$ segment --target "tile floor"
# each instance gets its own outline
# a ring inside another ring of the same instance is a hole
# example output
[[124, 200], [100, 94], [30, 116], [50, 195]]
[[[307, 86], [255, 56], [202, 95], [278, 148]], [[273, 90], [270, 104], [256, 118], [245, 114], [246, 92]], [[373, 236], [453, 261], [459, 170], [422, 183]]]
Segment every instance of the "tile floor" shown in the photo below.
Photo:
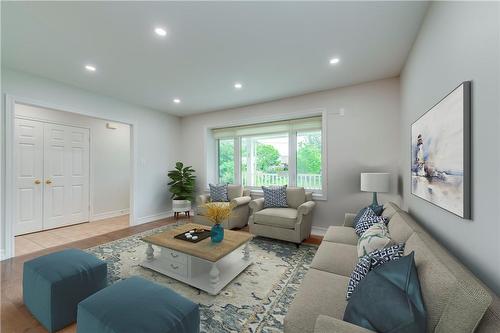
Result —
[[101, 235], [118, 230], [124, 229], [129, 227], [129, 215], [125, 215], [121, 216], [92, 222], [90, 222], [33, 233], [22, 235], [15, 237], [15, 255], [20, 256], [42, 250], [48, 248], [65, 244]]

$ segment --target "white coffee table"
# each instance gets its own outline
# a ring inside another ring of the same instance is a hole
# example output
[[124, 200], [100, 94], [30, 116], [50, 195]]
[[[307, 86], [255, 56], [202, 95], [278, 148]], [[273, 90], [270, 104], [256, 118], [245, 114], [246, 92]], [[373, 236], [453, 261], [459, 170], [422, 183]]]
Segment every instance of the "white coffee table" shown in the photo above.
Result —
[[[222, 243], [213, 243], [210, 238], [194, 243], [174, 238], [174, 236], [196, 228], [207, 228], [207, 226], [189, 223], [170, 230], [149, 236], [141, 239], [148, 244], [146, 252], [146, 259], [140, 266], [151, 269], [204, 291], [212, 295], [216, 295], [231, 281], [252, 264], [249, 243], [253, 237], [250, 233], [229, 230], [225, 230], [225, 235]], [[155, 251], [156, 246], [159, 251]]]

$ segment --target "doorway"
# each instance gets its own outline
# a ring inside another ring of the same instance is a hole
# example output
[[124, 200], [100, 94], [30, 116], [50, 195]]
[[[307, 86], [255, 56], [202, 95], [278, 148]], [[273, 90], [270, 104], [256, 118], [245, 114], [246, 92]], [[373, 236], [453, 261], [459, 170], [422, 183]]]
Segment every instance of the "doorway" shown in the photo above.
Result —
[[12, 230], [15, 237], [15, 256], [22, 255], [46, 248], [100, 235], [129, 226], [131, 175], [131, 125], [109, 121], [88, 116], [26, 104], [14, 103], [13, 159], [15, 216]]

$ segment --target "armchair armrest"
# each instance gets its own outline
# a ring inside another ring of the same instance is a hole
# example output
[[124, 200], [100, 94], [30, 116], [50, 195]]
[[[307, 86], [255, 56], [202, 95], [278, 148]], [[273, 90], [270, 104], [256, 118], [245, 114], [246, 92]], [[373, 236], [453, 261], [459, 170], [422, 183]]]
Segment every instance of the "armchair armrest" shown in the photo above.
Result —
[[241, 196], [243, 197], [238, 197], [231, 200], [231, 202], [230, 202], [233, 207], [236, 207], [241, 206], [247, 204], [252, 200], [250, 196]]
[[343, 226], [348, 227], [354, 227], [354, 218], [355, 218], [357, 214], [350, 213], [346, 213], [345, 216], [344, 222]]
[[314, 331], [314, 333], [375, 333], [372, 331], [367, 329], [336, 318], [331, 317], [324, 315], [319, 315], [316, 320]]
[[263, 209], [264, 207], [264, 198], [260, 198], [250, 201], [249, 206], [252, 210], [253, 214], [254, 213]]
[[312, 211], [316, 204], [314, 201], [306, 201], [306, 202], [302, 204], [297, 208], [299, 216], [300, 215], [307, 215]]
[[196, 201], [197, 206], [200, 206], [208, 202], [210, 202], [210, 195], [208, 194], [202, 194], [197, 196]]

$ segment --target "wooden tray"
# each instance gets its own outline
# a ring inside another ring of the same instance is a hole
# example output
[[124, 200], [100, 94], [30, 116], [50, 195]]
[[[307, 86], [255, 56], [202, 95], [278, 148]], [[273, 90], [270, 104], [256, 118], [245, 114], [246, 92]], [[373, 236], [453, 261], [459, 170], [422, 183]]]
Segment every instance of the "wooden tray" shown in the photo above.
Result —
[[191, 238], [187, 238], [184, 233], [179, 234], [175, 236], [174, 237], [174, 238], [186, 241], [193, 243], [196, 243], [209, 237], [210, 237], [211, 231], [207, 229], [191, 229], [195, 232], [191, 234], [194, 236], [198, 236], [198, 239], [194, 240]]

